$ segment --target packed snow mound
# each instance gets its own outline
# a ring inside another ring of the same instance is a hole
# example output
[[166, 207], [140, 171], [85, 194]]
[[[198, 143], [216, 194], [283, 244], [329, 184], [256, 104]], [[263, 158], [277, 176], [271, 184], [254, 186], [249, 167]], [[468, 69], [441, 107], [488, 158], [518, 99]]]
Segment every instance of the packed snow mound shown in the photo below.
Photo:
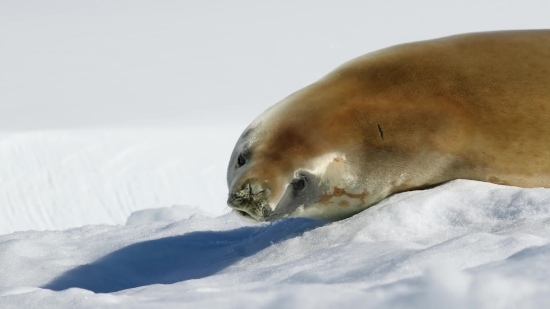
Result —
[[200, 215], [212, 217], [213, 215], [209, 213], [204, 211], [199, 207], [195, 207], [184, 205], [175, 205], [171, 207], [167, 207], [148, 209], [133, 212], [129, 217], [126, 222], [126, 226], [133, 225], [140, 225], [147, 224], [155, 222], [173, 222], [181, 220], [186, 219], [194, 215]]
[[230, 211], [226, 205], [227, 189], [225, 178], [228, 160], [235, 142], [243, 128], [229, 126], [221, 128], [213, 126], [209, 127], [92, 129], [7, 133], [0, 134], [0, 173], [1, 177], [0, 194], [0, 234], [26, 230], [65, 229], [91, 224], [124, 224], [132, 212], [145, 209], [185, 205], [200, 206], [204, 213], [220, 215]]
[[550, 305], [550, 198], [550, 189], [525, 189], [472, 181], [459, 180], [428, 190], [408, 192], [393, 196], [349, 219], [331, 223], [298, 218], [260, 224], [246, 222], [232, 213], [216, 218], [194, 215], [178, 222], [125, 226], [88, 226], [64, 231], [22, 232], [0, 236], [0, 308], [21, 305], [43, 307], [75, 306], [80, 307], [159, 307], [248, 308], [271, 307], [329, 308], [335, 305], [344, 308], [452, 308], [502, 308], [507, 307], [540, 308]]

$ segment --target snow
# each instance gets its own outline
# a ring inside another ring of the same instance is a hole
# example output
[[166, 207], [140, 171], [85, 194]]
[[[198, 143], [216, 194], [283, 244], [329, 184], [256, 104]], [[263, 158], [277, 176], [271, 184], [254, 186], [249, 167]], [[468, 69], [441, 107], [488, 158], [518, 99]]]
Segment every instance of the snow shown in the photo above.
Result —
[[18, 232], [0, 237], [0, 283], [0, 306], [77, 307], [179, 307], [184, 304], [194, 307], [222, 308], [295, 307], [328, 307], [335, 305], [353, 309], [358, 304], [367, 308], [390, 307], [446, 308], [450, 306], [475, 308], [538, 307], [549, 306], [550, 278], [550, 190], [513, 188], [478, 182], [460, 180], [429, 190], [404, 193], [387, 199], [379, 205], [346, 220], [328, 223], [304, 219], [292, 219], [264, 224], [247, 223], [232, 213], [213, 218], [197, 215], [171, 223], [161, 222], [127, 226], [96, 225], [61, 231], [37, 232]]
[[[38, 229], [63, 229], [90, 224], [124, 224], [132, 212], [142, 209], [178, 205], [201, 207], [205, 212], [220, 215], [230, 210], [225, 203], [227, 192], [225, 176], [228, 157], [241, 130], [228, 126], [221, 128], [212, 127], [174, 128], [88, 129], [35, 131], [0, 134], [0, 174], [2, 178], [0, 189], [0, 208], [5, 215], [0, 218], [0, 234], [21, 230]], [[204, 140], [218, 140], [214, 143], [205, 143]]]
[[352, 57], [394, 44], [467, 32], [506, 29], [549, 28], [549, 1], [464, 1], [456, 2], [420, 1], [278, 1], [270, 3], [251, 1], [62, 1], [0, 1], [0, 262], [0, 308], [152, 308], [329, 308], [546, 308], [550, 302], [550, 189], [525, 189], [461, 180], [428, 190], [398, 194], [351, 218], [331, 223], [296, 218], [261, 224], [248, 222], [229, 212], [226, 202], [225, 168], [233, 146], [240, 133], [255, 116], [285, 96], [310, 83]]

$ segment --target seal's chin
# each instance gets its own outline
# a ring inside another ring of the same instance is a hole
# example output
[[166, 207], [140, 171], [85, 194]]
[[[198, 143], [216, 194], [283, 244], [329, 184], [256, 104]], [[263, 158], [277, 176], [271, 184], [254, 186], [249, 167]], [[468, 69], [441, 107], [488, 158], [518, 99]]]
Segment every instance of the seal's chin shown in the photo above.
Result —
[[259, 222], [269, 221], [269, 213], [265, 210], [270, 207], [267, 205], [261, 205], [263, 206], [255, 205], [249, 205], [245, 199], [245, 201], [238, 199], [230, 198], [227, 203], [229, 207], [233, 209], [238, 215], [250, 221]]
[[267, 220], [261, 217], [256, 216], [248, 212], [241, 210], [239, 210], [235, 209], [234, 211], [239, 215], [247, 220], [255, 222], [260, 222], [267, 221]]

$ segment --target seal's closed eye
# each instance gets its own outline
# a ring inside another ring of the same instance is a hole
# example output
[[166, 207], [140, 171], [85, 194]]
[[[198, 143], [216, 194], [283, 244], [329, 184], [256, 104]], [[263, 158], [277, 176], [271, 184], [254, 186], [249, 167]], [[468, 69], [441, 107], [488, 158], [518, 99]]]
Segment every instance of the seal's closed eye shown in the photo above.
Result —
[[240, 167], [246, 164], [246, 159], [242, 153], [241, 153], [238, 158], [237, 161], [237, 167]]

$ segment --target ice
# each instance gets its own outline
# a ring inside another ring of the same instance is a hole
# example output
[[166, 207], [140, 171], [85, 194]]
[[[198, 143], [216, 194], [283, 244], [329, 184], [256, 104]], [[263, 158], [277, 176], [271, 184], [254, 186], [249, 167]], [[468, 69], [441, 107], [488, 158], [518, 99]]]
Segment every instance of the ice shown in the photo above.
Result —
[[214, 216], [204, 211], [199, 207], [194, 207], [183, 205], [175, 205], [171, 207], [155, 208], [142, 210], [133, 212], [128, 218], [125, 225], [141, 225], [156, 222], [173, 222], [189, 218], [194, 215]]
[[[124, 224], [132, 212], [144, 209], [185, 205], [201, 208], [203, 212], [219, 215], [229, 211], [225, 203], [227, 191], [225, 176], [227, 161], [235, 141], [242, 129], [227, 126], [222, 128], [210, 127], [179, 128], [105, 129], [55, 130], [0, 134], [0, 174], [2, 178], [0, 189], [0, 208], [4, 215], [0, 217], [0, 234], [23, 230], [63, 229], [90, 224]], [[216, 143], [204, 143], [203, 140], [216, 140]]]
[[229, 1], [32, 1], [0, 1], [0, 308], [485, 308], [550, 308], [550, 189], [524, 189], [464, 180], [454, 181], [432, 189], [398, 194], [351, 218], [331, 223], [302, 219], [291, 219], [258, 224], [245, 221], [227, 209], [225, 170], [233, 146], [240, 133], [255, 116], [279, 100], [310, 83], [351, 58], [389, 45], [467, 32], [509, 29], [548, 28], [549, 1], [365, 1], [347, 0], [335, 2], [303, 0], [266, 3], [245, 0]]
[[358, 305], [369, 308], [383, 307], [454, 308], [536, 307], [550, 302], [546, 296], [550, 289], [550, 202], [550, 189], [520, 189], [472, 181], [459, 180], [428, 190], [411, 192], [394, 196], [379, 205], [346, 220], [330, 223], [304, 219], [290, 219], [261, 224], [248, 223], [232, 213], [213, 218], [197, 215], [173, 223], [159, 222], [127, 226], [89, 226], [63, 231], [39, 232], [21, 232], [0, 236], [0, 296], [0, 306], [23, 303], [30, 305], [92, 307], [113, 305], [119, 307], [178, 306], [182, 305], [232, 308], [237, 304], [246, 308], [287, 306], [328, 307], [333, 304], [352, 309]]

